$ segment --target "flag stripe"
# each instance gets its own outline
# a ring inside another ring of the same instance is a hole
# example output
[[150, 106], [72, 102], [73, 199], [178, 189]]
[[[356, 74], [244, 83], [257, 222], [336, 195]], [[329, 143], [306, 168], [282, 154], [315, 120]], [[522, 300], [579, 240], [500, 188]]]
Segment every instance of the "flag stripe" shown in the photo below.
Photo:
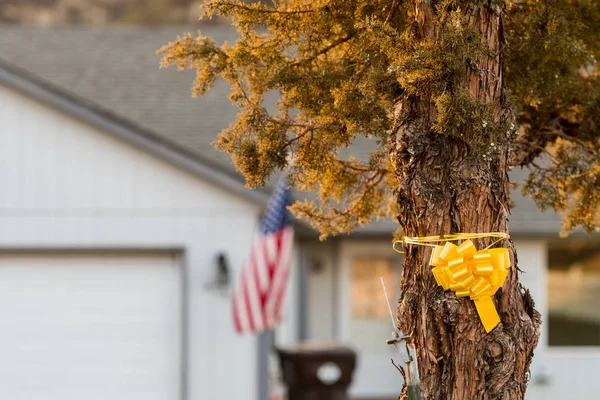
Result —
[[[265, 303], [264, 294], [264, 288], [261, 282], [259, 270], [263, 267], [259, 263], [253, 262], [250, 267], [253, 275], [258, 304], [258, 310], [254, 310], [258, 312], [258, 315], [255, 314], [257, 319], [260, 319], [262, 326], [267, 326], [267, 321], [264, 309], [264, 301]], [[254, 253], [259, 255], [260, 251]]]
[[250, 275], [248, 279], [248, 286], [250, 294], [250, 307], [252, 314], [254, 323], [257, 331], [261, 331], [264, 329], [263, 316], [263, 308], [261, 298], [261, 292], [258, 286], [259, 282], [254, 279], [254, 275]]
[[238, 294], [235, 298], [236, 302], [235, 306], [236, 308], [234, 309], [238, 316], [239, 324], [240, 329], [236, 332], [241, 332], [250, 331], [251, 329], [246, 307], [245, 302]]
[[[275, 306], [275, 317], [276, 321], [280, 321], [282, 319], [284, 299], [285, 299], [285, 295], [287, 291], [287, 284], [285, 283], [280, 286], [277, 296]], [[289, 269], [286, 269], [284, 279], [286, 282], [289, 274]]]
[[290, 255], [293, 243], [292, 239], [291, 230], [288, 229], [283, 231], [281, 235], [281, 241], [283, 248], [281, 253], [279, 262], [281, 266], [278, 271], [278, 272], [273, 281], [273, 286], [269, 300], [269, 310], [273, 319], [277, 320], [279, 319], [281, 304], [281, 298], [284, 296], [287, 285], [287, 281], [289, 273], [289, 267]]
[[281, 243], [281, 231], [276, 234], [272, 235], [271, 241], [274, 243], [274, 248], [278, 249], [273, 261], [274, 265], [278, 265], [279, 267], [277, 270], [271, 269], [271, 278], [270, 285], [267, 298], [265, 304], [265, 313], [269, 322], [269, 325], [272, 325], [276, 323], [275, 313], [274, 313], [272, 297], [275, 292], [275, 288], [277, 284], [277, 278], [279, 275], [281, 270], [287, 266], [281, 264], [280, 261], [281, 252], [279, 252], [280, 247]]
[[244, 265], [241, 275], [241, 280], [232, 296], [232, 307], [235, 331], [240, 334], [251, 333], [258, 333], [271, 328], [280, 322], [287, 284], [293, 245], [293, 229], [287, 206], [289, 198], [289, 192], [283, 179], [275, 190], [261, 222], [261, 228], [259, 233], [254, 239], [249, 256], [248, 262]]
[[271, 267], [270, 269], [271, 275], [274, 268], [277, 264], [276, 263], [278, 255], [277, 250], [277, 234], [272, 234], [265, 237], [265, 242], [264, 240], [266, 250], [265, 253], [267, 264]]
[[242, 277], [243, 281], [242, 283], [243, 291], [243, 295], [244, 305], [246, 309], [246, 314], [248, 318], [249, 326], [249, 330], [253, 331], [257, 329], [257, 327], [255, 323], [255, 319], [253, 313], [250, 299], [251, 295], [248, 288], [249, 283], [248, 279], [243, 279], [248, 275], [246, 271], [244, 271]]
[[269, 279], [268, 264], [265, 257], [264, 252], [265, 251], [255, 250], [252, 253], [252, 258], [257, 270], [260, 284], [259, 288], [261, 292], [267, 289], [269, 283]]

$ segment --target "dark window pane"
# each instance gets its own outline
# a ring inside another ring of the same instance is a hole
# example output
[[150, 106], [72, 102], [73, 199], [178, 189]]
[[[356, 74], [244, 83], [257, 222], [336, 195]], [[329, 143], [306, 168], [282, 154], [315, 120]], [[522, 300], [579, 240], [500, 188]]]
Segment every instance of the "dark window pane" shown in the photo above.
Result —
[[545, 319], [548, 329], [549, 346], [600, 346], [600, 240], [584, 239], [566, 239], [558, 241], [552, 241], [549, 246], [548, 269], [548, 314]]

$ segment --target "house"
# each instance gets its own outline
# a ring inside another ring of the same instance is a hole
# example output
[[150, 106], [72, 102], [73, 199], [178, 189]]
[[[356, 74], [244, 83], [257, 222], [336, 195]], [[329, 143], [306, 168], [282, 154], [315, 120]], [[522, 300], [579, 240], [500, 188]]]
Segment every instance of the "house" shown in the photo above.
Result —
[[[227, 87], [220, 82], [205, 98], [193, 99], [190, 95], [193, 71], [159, 70], [155, 49], [196, 27], [92, 29], [68, 28], [46, 30], [29, 28], [0, 27], [0, 329], [0, 397], [36, 399], [257, 400], [266, 373], [257, 367], [263, 354], [256, 338], [234, 335], [228, 291], [215, 285], [218, 260], [224, 261], [236, 278], [250, 248], [251, 239], [270, 189], [248, 191], [224, 154], [218, 153], [209, 145], [218, 131], [227, 126], [237, 112], [226, 97]], [[396, 398], [402, 380], [389, 361], [396, 354], [384, 345], [391, 332], [391, 323], [377, 277], [383, 276], [392, 295], [401, 267], [401, 256], [392, 250], [390, 238], [395, 225], [391, 220], [362, 227], [352, 234], [320, 242], [313, 231], [298, 223], [293, 272], [288, 293], [288, 315], [275, 334], [279, 346], [304, 341], [343, 341], [358, 350], [359, 362], [351, 392], [354, 398]], [[519, 254], [522, 283], [530, 288], [545, 322], [533, 365], [528, 399], [594, 398], [600, 396], [600, 382], [594, 376], [600, 368], [600, 246], [597, 238], [579, 235], [559, 241], [560, 216], [537, 211], [532, 202], [514, 191], [515, 206], [509, 226]], [[201, 30], [219, 41], [235, 39], [235, 32], [224, 26], [206, 25]], [[515, 170], [516, 181], [524, 174]]]

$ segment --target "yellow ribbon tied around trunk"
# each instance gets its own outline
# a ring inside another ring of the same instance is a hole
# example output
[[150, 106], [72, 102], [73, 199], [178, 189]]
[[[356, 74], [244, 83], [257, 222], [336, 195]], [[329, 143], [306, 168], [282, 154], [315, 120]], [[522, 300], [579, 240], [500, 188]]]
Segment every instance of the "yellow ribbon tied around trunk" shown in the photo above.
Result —
[[[497, 232], [498, 233], [474, 234], [458, 234], [428, 237], [405, 237], [402, 242], [408, 244], [422, 245], [433, 247], [429, 264], [433, 267], [432, 272], [438, 285], [444, 289], [453, 291], [457, 297], [469, 297], [474, 301], [478, 314], [486, 332], [490, 332], [501, 321], [491, 297], [505, 283], [510, 267], [508, 248], [490, 248], [496, 243], [508, 237], [508, 234]], [[500, 238], [485, 249], [478, 251], [470, 239], [490, 236]], [[434, 245], [426, 242], [442, 242], [446, 241], [445, 245]], [[449, 241], [465, 240], [459, 245], [455, 245]]]

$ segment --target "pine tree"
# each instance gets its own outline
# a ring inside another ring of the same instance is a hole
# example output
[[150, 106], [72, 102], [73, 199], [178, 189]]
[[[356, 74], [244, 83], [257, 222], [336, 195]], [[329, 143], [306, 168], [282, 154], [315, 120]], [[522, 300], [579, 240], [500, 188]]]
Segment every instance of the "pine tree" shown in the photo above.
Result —
[[[317, 201], [299, 201], [291, 207], [296, 216], [307, 219], [327, 238], [382, 217], [397, 216], [402, 236], [427, 236], [463, 232], [506, 232], [510, 208], [508, 171], [514, 167], [528, 167], [531, 172], [523, 189], [540, 206], [564, 213], [564, 234], [581, 227], [590, 232], [598, 226], [597, 213], [600, 203], [600, 89], [597, 59], [600, 48], [600, 3], [592, 0], [281, 0], [267, 4], [217, 0], [204, 3], [202, 18], [228, 17], [239, 30], [239, 40], [218, 47], [211, 37], [187, 35], [161, 48], [164, 66], [197, 69], [194, 93], [203, 96], [220, 77], [231, 85], [230, 100], [240, 108], [237, 118], [215, 141], [217, 149], [231, 154], [234, 165], [244, 174], [248, 187], [263, 185], [278, 170], [288, 171], [291, 184], [300, 191], [316, 192]], [[430, 247], [406, 246], [398, 314], [402, 330], [415, 336], [424, 399], [522, 399], [526, 390], [529, 368], [539, 336], [541, 318], [528, 291], [518, 281], [517, 255], [509, 238], [498, 244], [509, 249], [512, 268], [502, 288], [493, 297], [502, 322], [487, 334], [482, 327], [472, 302], [437, 286], [429, 265]], [[342, 156], [341, 150], [366, 137], [376, 148], [364, 161]], [[280, 95], [276, 112], [268, 112], [263, 97], [274, 90]], [[494, 239], [476, 239], [476, 247], [488, 246]]]

